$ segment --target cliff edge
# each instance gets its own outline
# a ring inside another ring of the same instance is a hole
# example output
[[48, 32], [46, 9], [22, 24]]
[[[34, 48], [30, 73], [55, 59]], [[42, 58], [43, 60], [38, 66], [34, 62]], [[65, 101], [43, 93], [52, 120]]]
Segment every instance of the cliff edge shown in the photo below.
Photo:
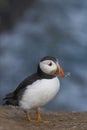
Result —
[[[14, 108], [6, 106], [2, 107], [0, 107], [0, 130], [18, 130], [16, 129], [21, 130], [87, 130], [87, 112], [73, 112], [57, 111], [51, 111], [41, 110], [41, 114], [43, 119], [45, 120], [45, 119], [50, 121], [49, 124], [41, 123], [29, 123], [26, 119], [24, 112], [18, 108]], [[31, 112], [31, 116], [32, 115], [34, 119], [35, 117], [34, 112]]]

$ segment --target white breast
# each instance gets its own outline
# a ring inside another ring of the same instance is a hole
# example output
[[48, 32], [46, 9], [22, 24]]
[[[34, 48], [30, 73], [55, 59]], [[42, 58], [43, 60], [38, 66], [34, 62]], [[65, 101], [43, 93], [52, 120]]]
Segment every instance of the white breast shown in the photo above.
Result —
[[54, 79], [44, 79], [38, 80], [31, 85], [27, 86], [27, 87], [23, 95], [21, 100], [20, 100], [19, 104], [22, 109], [29, 109], [36, 108], [42, 106], [46, 104], [53, 99], [59, 90], [60, 86], [59, 80], [56, 78], [52, 78]]

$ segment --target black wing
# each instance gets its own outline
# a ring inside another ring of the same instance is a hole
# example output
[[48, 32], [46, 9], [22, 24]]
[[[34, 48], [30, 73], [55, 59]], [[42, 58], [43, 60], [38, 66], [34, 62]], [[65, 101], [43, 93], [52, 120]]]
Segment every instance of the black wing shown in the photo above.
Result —
[[30, 76], [29, 76], [20, 83], [16, 89], [16, 90], [11, 93], [7, 94], [5, 98], [4, 97], [5, 103], [3, 104], [10, 105], [18, 105], [18, 103], [21, 98], [23, 93], [27, 86], [31, 84], [37, 80], [40, 79], [40, 78], [36, 72], [35, 74], [34, 74]]

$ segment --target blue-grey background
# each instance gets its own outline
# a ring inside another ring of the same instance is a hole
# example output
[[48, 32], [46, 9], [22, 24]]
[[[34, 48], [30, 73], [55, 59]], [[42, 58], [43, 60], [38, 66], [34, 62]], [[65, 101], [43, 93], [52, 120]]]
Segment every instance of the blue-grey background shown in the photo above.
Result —
[[72, 0], [37, 0], [37, 2], [30, 7], [32, 8], [27, 9], [18, 21], [14, 26], [12, 30], [8, 31], [4, 31], [4, 32], [0, 34], [0, 102], [2, 105], [2, 98], [9, 92], [13, 91], [22, 80], [27, 76], [35, 72], [37, 68], [36, 68], [39, 61], [43, 56], [50, 55], [55, 57], [59, 59], [59, 61], [65, 72], [70, 72], [72, 76], [68, 77], [63, 78], [65, 79], [60, 79], [61, 85], [60, 93], [58, 94], [54, 100], [45, 107], [46, 109], [57, 110], [69, 110], [86, 111], [87, 109], [87, 1], [85, 0], [78, 0], [80, 1]]

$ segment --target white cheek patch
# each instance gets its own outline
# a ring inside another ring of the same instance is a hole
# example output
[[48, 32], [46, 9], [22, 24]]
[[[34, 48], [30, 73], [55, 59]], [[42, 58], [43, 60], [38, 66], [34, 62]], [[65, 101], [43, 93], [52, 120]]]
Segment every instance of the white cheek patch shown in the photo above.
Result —
[[50, 74], [51, 71], [49, 67], [48, 66], [48, 65], [41, 63], [40, 64], [40, 69], [45, 73]]
[[[44, 61], [40, 62], [39, 66], [40, 64], [40, 68], [44, 73], [48, 74], [51, 74], [52, 71], [57, 69], [57, 65], [52, 61], [51, 60], [48, 60]], [[52, 62], [52, 66], [49, 66], [50, 62]]]

